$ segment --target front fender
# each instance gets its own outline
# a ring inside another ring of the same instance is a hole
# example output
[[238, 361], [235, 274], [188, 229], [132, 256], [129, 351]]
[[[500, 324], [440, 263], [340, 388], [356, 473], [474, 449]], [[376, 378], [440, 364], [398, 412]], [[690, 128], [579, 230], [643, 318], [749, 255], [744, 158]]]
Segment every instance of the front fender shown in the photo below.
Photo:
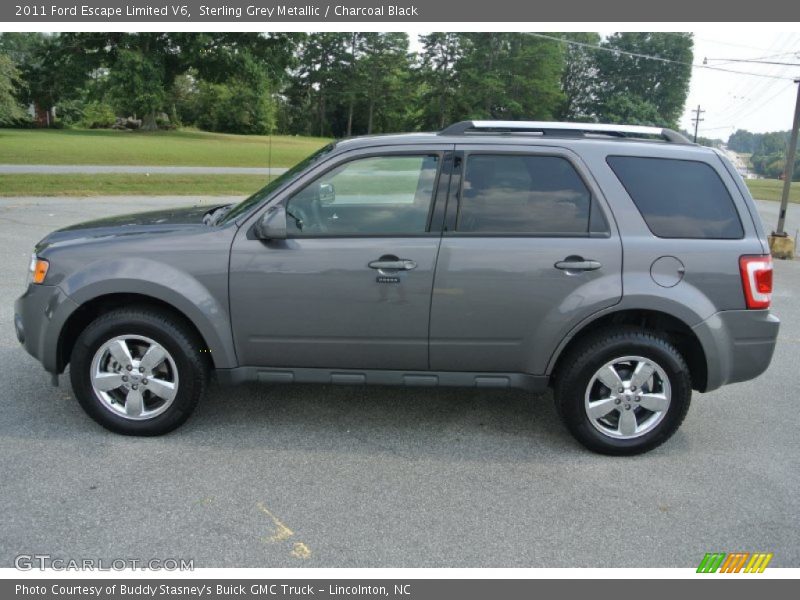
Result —
[[209, 281], [204, 283], [193, 276], [164, 263], [155, 260], [137, 257], [135, 261], [125, 259], [97, 260], [72, 273], [59, 282], [60, 289], [79, 306], [105, 295], [130, 293], [147, 296], [168, 304], [186, 316], [199, 331], [207, 345], [216, 368], [232, 368], [238, 365], [233, 342], [227, 305], [227, 272], [208, 275]]

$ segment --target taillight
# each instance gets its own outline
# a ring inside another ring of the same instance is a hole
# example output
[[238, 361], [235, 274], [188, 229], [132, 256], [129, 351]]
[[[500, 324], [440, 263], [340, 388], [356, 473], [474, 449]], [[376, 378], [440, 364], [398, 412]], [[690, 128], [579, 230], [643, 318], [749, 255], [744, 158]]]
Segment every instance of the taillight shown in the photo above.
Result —
[[770, 307], [773, 284], [773, 273], [772, 258], [767, 255], [759, 256], [741, 256], [739, 262], [743, 288], [748, 309], [765, 309]]

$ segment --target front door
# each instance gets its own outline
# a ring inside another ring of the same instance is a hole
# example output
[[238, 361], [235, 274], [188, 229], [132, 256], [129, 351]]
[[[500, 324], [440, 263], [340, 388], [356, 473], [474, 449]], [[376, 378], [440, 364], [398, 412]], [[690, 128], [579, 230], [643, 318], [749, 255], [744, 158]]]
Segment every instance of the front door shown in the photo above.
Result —
[[289, 234], [288, 240], [268, 242], [248, 238], [245, 226], [236, 237], [231, 253], [230, 297], [234, 333], [240, 365], [253, 366], [423, 370], [428, 368], [428, 325], [434, 269], [441, 236], [440, 231], [430, 232], [430, 217], [442, 156], [439, 152], [400, 151], [346, 158], [319, 169], [323, 172], [279, 202], [285, 202]]
[[618, 302], [622, 292], [621, 277], [622, 247], [612, 222], [604, 217], [598, 192], [574, 155], [558, 148], [470, 146], [457, 147], [453, 184], [455, 189], [448, 204], [447, 224], [438, 259], [431, 313], [430, 362], [432, 370], [480, 371], [543, 374], [553, 350], [575, 324], [592, 313]]

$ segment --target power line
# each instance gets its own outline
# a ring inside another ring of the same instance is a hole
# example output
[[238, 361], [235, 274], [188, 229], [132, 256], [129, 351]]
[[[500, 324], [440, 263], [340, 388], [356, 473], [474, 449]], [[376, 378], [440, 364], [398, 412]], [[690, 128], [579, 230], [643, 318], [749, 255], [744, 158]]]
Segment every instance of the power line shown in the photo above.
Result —
[[[779, 83], [780, 80], [774, 80], [763, 79], [753, 84], [752, 80], [741, 78], [738, 83], [731, 91], [733, 95], [745, 95], [754, 101], [758, 101], [762, 95], [766, 94]], [[786, 51], [795, 45], [796, 34], [792, 33], [784, 33], [777, 36], [766, 52], [775, 53], [781, 53]], [[783, 76], [789, 71], [789, 67], [781, 66], [775, 67], [767, 66], [763, 72], [773, 75]], [[743, 108], [733, 105], [721, 111], [724, 114], [716, 114], [715, 117], [723, 121], [729, 120], [725, 113], [739, 112]]]
[[686, 66], [693, 68], [711, 70], [725, 72], [742, 75], [774, 79], [792, 80], [792, 78], [744, 71], [733, 70], [715, 66], [698, 64], [661, 57], [632, 52], [620, 49], [610, 48], [578, 41], [561, 38], [541, 33], [528, 32], [528, 35], [550, 40], [565, 44], [587, 48], [598, 51], [602, 51], [625, 55], [633, 57]]
[[728, 64], [738, 62], [747, 63], [766, 64], [773, 65], [796, 66], [800, 67], [800, 63], [792, 63], [772, 61], [766, 61], [754, 59], [712, 59], [704, 58], [703, 66], [707, 66], [705, 61], [722, 61], [721, 65], [722, 64]]
[[[762, 79], [756, 82], [743, 78], [731, 89], [731, 95], [735, 98], [737, 94], [746, 95], [747, 102], [743, 103], [732, 100], [719, 111], [714, 111], [714, 116], [711, 120], [718, 123], [737, 123], [740, 118], [747, 117], [768, 104], [783, 93], [791, 84], [785, 85], [787, 79]], [[798, 36], [794, 33], [783, 33], [775, 38], [769, 49], [761, 49], [766, 58], [796, 54], [796, 50], [786, 51], [790, 48], [796, 47]], [[765, 66], [766, 73], [776, 76], [783, 76], [792, 70], [789, 66], [770, 66]], [[776, 92], [777, 85], [781, 88]]]
[[[742, 81], [736, 89], [746, 91], [747, 95], [752, 101], [742, 106], [730, 105], [714, 116], [721, 121], [735, 122], [742, 114], [749, 115], [759, 108], [772, 100], [776, 96], [772, 95], [762, 103], [761, 99], [772, 93], [776, 86], [781, 82], [777, 79], [771, 80], [762, 80], [751, 86], [748, 82]], [[793, 33], [781, 34], [769, 50], [781, 53], [796, 43], [797, 35]], [[768, 67], [773, 75], [782, 76], [789, 72], [791, 67], [783, 66], [776, 67]], [[751, 108], [758, 101], [756, 109]]]
[[723, 129], [730, 129], [736, 127], [733, 125], [724, 125], [726, 126], [712, 127], [701, 127], [698, 131], [704, 132], [711, 131], [715, 131]]
[[756, 106], [750, 108], [745, 112], [736, 116], [736, 120], [742, 119], [759, 110], [770, 103], [784, 93], [787, 89], [793, 85], [793, 82], [782, 87], [776, 94], [771, 96], [761, 103]]
[[[752, 50], [764, 51], [765, 52], [770, 50], [768, 49], [742, 44], [717, 40], [713, 40], [708, 38], [699, 37], [695, 36], [695, 40], [704, 42], [733, 47], [744, 48]], [[670, 35], [674, 35], [678, 36], [682, 34], [675, 33], [671, 32], [664, 32]]]

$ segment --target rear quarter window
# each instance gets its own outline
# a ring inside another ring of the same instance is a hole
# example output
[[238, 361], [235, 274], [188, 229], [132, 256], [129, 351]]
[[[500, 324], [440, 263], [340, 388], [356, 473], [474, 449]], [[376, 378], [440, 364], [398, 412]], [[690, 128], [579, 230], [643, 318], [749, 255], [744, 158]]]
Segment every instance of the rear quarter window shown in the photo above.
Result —
[[652, 233], [661, 238], [707, 239], [739, 239], [743, 237], [743, 229], [733, 200], [718, 173], [708, 164], [698, 161], [644, 157], [608, 156], [607, 162], [629, 194]]

